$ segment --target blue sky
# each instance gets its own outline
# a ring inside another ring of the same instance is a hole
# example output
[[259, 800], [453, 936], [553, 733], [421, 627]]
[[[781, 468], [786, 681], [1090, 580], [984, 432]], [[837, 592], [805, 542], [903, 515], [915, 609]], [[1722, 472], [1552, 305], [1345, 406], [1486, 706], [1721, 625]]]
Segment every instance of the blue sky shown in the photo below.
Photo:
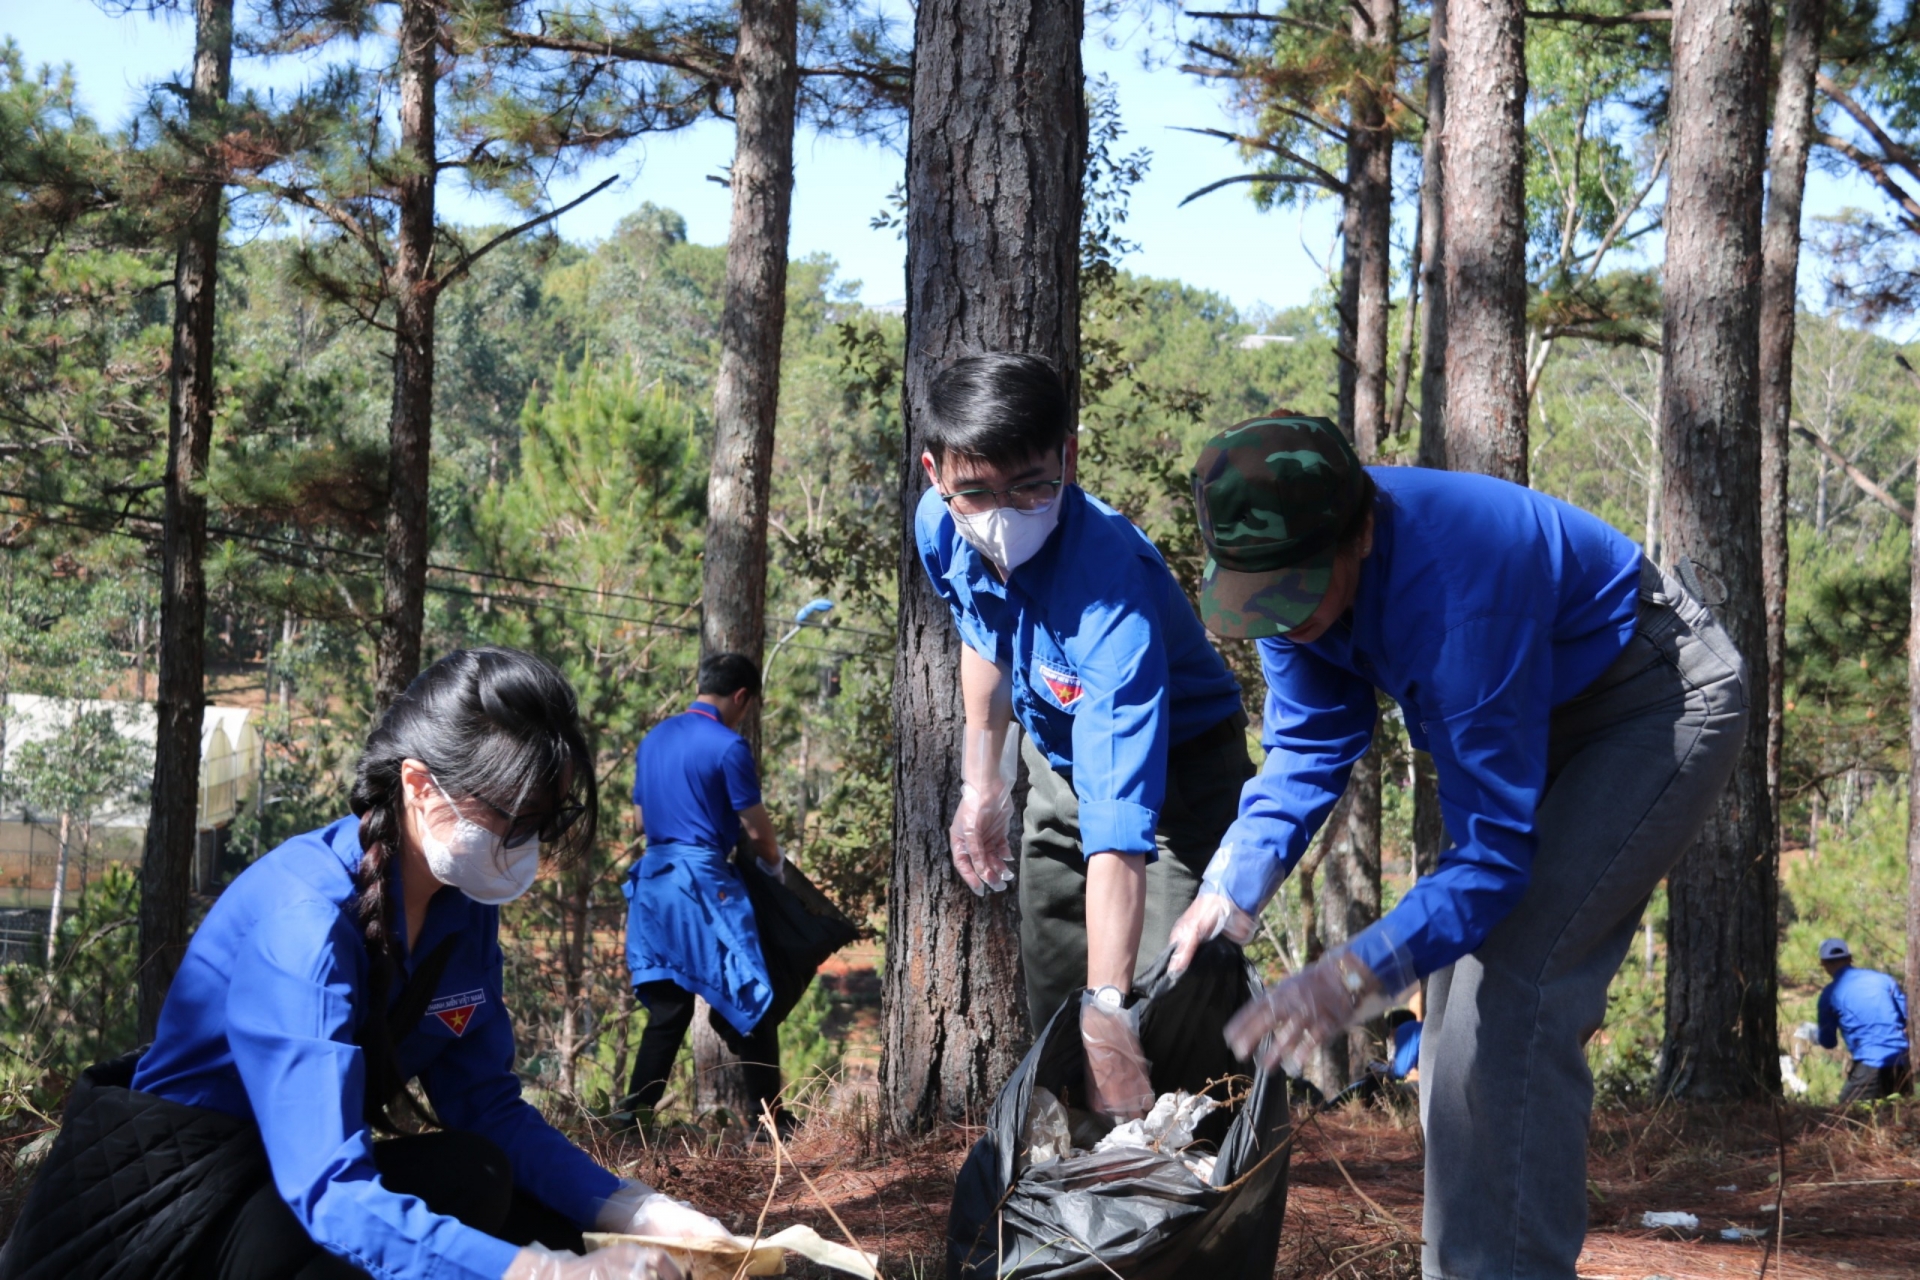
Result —
[[[1243, 309], [1301, 305], [1322, 282], [1336, 227], [1330, 204], [1261, 214], [1239, 186], [1225, 189], [1179, 209], [1179, 200], [1202, 185], [1238, 171], [1241, 163], [1225, 145], [1176, 130], [1180, 126], [1227, 125], [1217, 91], [1170, 66], [1142, 67], [1151, 33], [1131, 20], [1090, 33], [1085, 54], [1088, 72], [1111, 75], [1119, 90], [1126, 148], [1145, 146], [1153, 152], [1152, 169], [1134, 192], [1126, 234], [1141, 247], [1126, 265], [1140, 273], [1171, 277], [1223, 294]], [[145, 84], [180, 76], [191, 52], [191, 22], [181, 17], [108, 16], [89, 0], [11, 0], [0, 33], [15, 39], [30, 65], [71, 62], [86, 106], [103, 121], [120, 122], [143, 100]], [[880, 145], [845, 139], [803, 137], [797, 144], [792, 254], [826, 253], [839, 262], [842, 278], [861, 281], [864, 301], [882, 305], [901, 298], [905, 246], [896, 232], [868, 227], [903, 174], [902, 155]], [[612, 173], [622, 181], [559, 221], [560, 233], [574, 240], [601, 238], [621, 216], [646, 200], [681, 212], [695, 242], [720, 244], [726, 235], [729, 196], [709, 177], [730, 162], [733, 139], [730, 125], [713, 120], [685, 132], [648, 139], [553, 189], [561, 202]], [[1842, 182], [1817, 173], [1809, 180], [1808, 215], [1830, 214], [1851, 203], [1873, 207], [1878, 197], [1858, 182]], [[286, 88], [312, 68], [286, 59], [275, 66], [242, 58], [235, 66], [240, 86]], [[507, 211], [462, 193], [450, 182], [441, 194], [443, 214], [460, 221], [501, 220]]]

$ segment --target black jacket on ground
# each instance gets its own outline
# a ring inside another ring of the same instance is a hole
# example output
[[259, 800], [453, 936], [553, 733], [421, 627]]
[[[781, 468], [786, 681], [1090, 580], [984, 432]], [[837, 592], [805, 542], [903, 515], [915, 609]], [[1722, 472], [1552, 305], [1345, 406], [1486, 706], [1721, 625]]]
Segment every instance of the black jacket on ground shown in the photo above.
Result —
[[257, 1127], [248, 1121], [213, 1110], [180, 1104], [129, 1088], [140, 1050], [83, 1072], [67, 1104], [62, 1127], [34, 1181], [0, 1259], [0, 1280], [172, 1280], [196, 1275], [197, 1253], [243, 1200], [272, 1176]]

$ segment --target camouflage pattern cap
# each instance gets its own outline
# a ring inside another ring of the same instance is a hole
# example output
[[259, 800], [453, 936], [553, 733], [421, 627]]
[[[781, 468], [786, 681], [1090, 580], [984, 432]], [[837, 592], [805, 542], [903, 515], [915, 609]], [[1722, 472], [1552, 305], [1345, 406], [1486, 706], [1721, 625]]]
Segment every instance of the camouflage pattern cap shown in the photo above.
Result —
[[1336, 542], [1365, 491], [1362, 464], [1341, 432], [1326, 418], [1287, 415], [1250, 419], [1213, 438], [1204, 446], [1194, 469], [1193, 484], [1200, 529], [1208, 551], [1200, 610], [1207, 629], [1226, 638], [1261, 638], [1279, 635], [1308, 620], [1329, 589]]

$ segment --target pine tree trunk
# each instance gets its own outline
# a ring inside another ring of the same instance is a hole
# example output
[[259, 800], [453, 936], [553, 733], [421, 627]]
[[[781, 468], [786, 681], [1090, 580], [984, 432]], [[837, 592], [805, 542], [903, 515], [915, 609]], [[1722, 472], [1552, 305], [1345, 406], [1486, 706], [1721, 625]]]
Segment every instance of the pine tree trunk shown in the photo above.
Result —
[[[1314, 904], [1317, 936], [1323, 948], [1346, 942], [1379, 919], [1381, 904], [1381, 781], [1378, 754], [1370, 751], [1354, 768], [1345, 794], [1327, 821], [1327, 847]], [[1343, 1088], [1363, 1069], [1369, 1054], [1370, 1028], [1364, 1025], [1353, 1028], [1346, 1039], [1336, 1039], [1321, 1047], [1308, 1071], [1309, 1078], [1329, 1096]]]
[[71, 812], [63, 810], [60, 816], [56, 867], [51, 891], [46, 956], [47, 967], [51, 971], [57, 958], [58, 931], [62, 922], [66, 882], [69, 876], [71, 848]]
[[1071, 0], [922, 0], [916, 12], [916, 56], [907, 171], [908, 213], [907, 343], [904, 376], [905, 439], [900, 475], [903, 533], [899, 574], [899, 642], [895, 667], [894, 848], [890, 887], [881, 1080], [883, 1114], [898, 1129], [982, 1116], [1028, 1040], [1013, 892], [975, 899], [951, 868], [946, 830], [958, 798], [962, 720], [957, 673], [958, 635], [916, 556], [910, 521], [925, 483], [920, 466], [928, 390], [936, 373], [961, 353], [997, 350], [1031, 351], [1053, 358], [1072, 387], [1078, 374], [1080, 196], [1087, 130], [1080, 51], [1083, 9]]
[[784, 324], [797, 84], [795, 0], [744, 0], [735, 65], [738, 71], [736, 148], [731, 173], [732, 214], [727, 254], [720, 357], [715, 396], [716, 433], [710, 473], [708, 531], [703, 565], [702, 653], [739, 652], [759, 660], [764, 648], [768, 510]]
[[1660, 424], [1664, 465], [1663, 538], [1670, 558], [1691, 557], [1724, 585], [1727, 599], [1715, 612], [1748, 664], [1750, 700], [1756, 706], [1732, 783], [1698, 840], [1669, 876], [1670, 919], [1666, 1030], [1660, 1084], [1667, 1093], [1697, 1099], [1740, 1097], [1778, 1089], [1776, 958], [1777, 855], [1768, 800], [1763, 692], [1767, 688], [1765, 601], [1761, 560], [1759, 387], [1761, 198], [1769, 19], [1764, 0], [1680, 0], [1673, 19], [1672, 162], [1668, 202]]
[[1522, 0], [1483, 0], [1451, 7], [1447, 14], [1447, 102], [1441, 149], [1446, 325], [1446, 457], [1452, 469], [1481, 472], [1524, 484], [1528, 482], [1525, 311], [1524, 105], [1527, 89], [1524, 55], [1524, 17]]
[[1784, 726], [1786, 598], [1788, 579], [1788, 498], [1789, 450], [1801, 213], [1814, 115], [1814, 92], [1826, 0], [1790, 0], [1787, 7], [1768, 165], [1768, 195], [1762, 239], [1762, 296], [1760, 326], [1761, 518], [1766, 631], [1767, 787], [1776, 835], [1780, 825], [1780, 776]]
[[1421, 272], [1425, 305], [1421, 318], [1420, 347], [1421, 387], [1419, 465], [1443, 469], [1448, 466], [1445, 417], [1446, 398], [1447, 294], [1445, 275], [1445, 173], [1441, 144], [1445, 117], [1447, 52], [1446, 33], [1447, 0], [1431, 0], [1428, 47], [1427, 122], [1423, 151], [1420, 223], [1422, 242]]
[[[764, 649], [768, 513], [784, 325], [798, 66], [796, 0], [745, 0], [740, 9], [740, 36], [736, 57], [736, 149], [730, 177], [732, 202], [715, 403], [716, 432], [710, 472], [708, 525], [703, 568], [702, 653], [741, 652], [759, 661]], [[696, 1074], [696, 1103], [702, 1110], [724, 1106], [753, 1123], [758, 1110], [738, 1061], [703, 1016], [696, 1019], [693, 1036], [696, 1063], [707, 1067]], [[758, 750], [759, 727], [757, 714], [740, 728]]]
[[[199, 170], [196, 203], [182, 238], [176, 262], [167, 462], [165, 471], [155, 762], [148, 823], [140, 875], [138, 1012], [141, 1037], [150, 1039], [187, 942], [190, 882], [196, 839], [204, 678], [206, 500], [201, 487], [209, 457], [213, 407], [213, 353], [222, 192], [208, 150], [189, 161]], [[197, 147], [216, 126], [229, 94], [233, 31], [233, 0], [195, 0], [195, 58], [188, 112]]]
[[[1909, 823], [1907, 841], [1908, 878], [1905, 923], [1906, 945], [1904, 979], [1909, 1011], [1908, 1032], [1911, 1063], [1920, 1064], [1920, 1007], [1920, 518], [1913, 522], [1910, 543], [1909, 692]], [[1819, 812], [1816, 804], [1809, 841], [1817, 857]]]
[[[1355, 279], [1349, 366], [1342, 369], [1351, 378], [1350, 435], [1362, 460], [1375, 461], [1386, 428], [1390, 309], [1393, 135], [1387, 125], [1382, 96], [1369, 82], [1357, 78], [1350, 94], [1347, 191], [1343, 236], [1345, 244], [1343, 276]], [[1351, 21], [1353, 41], [1388, 57], [1397, 42], [1397, 0], [1367, 0], [1353, 6]]]
[[388, 503], [383, 571], [383, 605], [377, 654], [376, 705], [381, 711], [403, 693], [421, 666], [429, 527], [429, 491], [437, 288], [434, 278], [437, 77], [439, 14], [435, 0], [402, 0], [399, 36], [399, 122], [403, 170], [393, 179], [399, 224], [387, 288], [393, 302], [393, 389], [389, 431]]

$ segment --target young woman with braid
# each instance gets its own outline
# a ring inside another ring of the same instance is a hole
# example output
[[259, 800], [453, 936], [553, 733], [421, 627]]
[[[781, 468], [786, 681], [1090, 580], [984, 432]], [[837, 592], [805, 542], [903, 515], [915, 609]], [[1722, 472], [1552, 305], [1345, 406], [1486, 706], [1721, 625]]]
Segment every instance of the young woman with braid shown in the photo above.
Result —
[[[92, 1069], [76, 1091], [60, 1141], [34, 1189], [0, 1270], [2, 1276], [68, 1275], [87, 1261], [113, 1260], [115, 1274], [220, 1276], [221, 1280], [453, 1277], [487, 1280], [636, 1280], [680, 1275], [664, 1253], [627, 1246], [580, 1257], [583, 1228], [675, 1238], [727, 1234], [716, 1220], [602, 1168], [547, 1123], [519, 1094], [512, 1025], [503, 1004], [498, 908], [531, 887], [542, 847], [561, 858], [592, 847], [597, 806], [594, 772], [570, 687], [550, 665], [523, 653], [495, 648], [452, 652], [419, 676], [372, 729], [356, 770], [349, 817], [284, 843], [226, 889], [194, 937], [166, 1001], [154, 1043], [140, 1055]], [[427, 1102], [416, 1103], [405, 1086], [417, 1079]]]

